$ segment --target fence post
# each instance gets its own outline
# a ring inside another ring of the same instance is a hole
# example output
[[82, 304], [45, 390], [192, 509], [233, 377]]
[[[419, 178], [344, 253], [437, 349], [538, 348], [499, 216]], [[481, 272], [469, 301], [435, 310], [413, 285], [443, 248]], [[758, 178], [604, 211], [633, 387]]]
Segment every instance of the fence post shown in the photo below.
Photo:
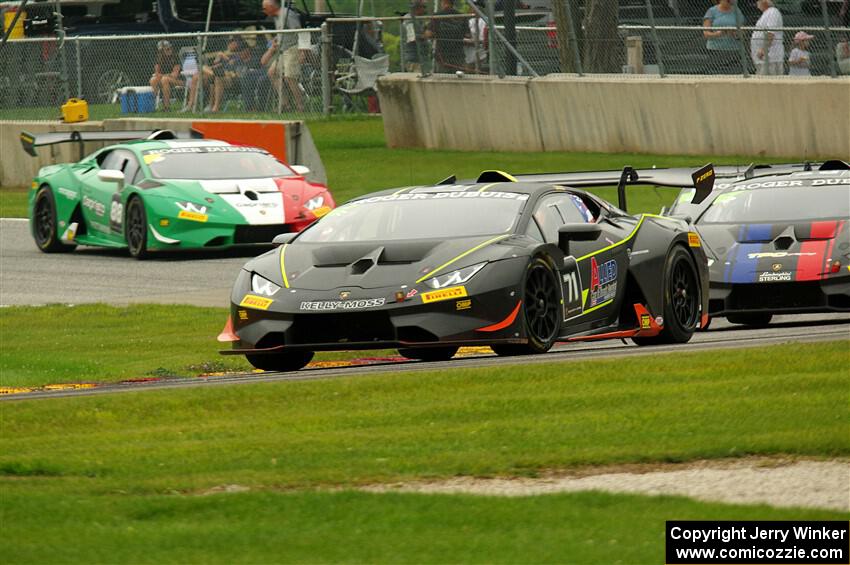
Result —
[[566, 17], [570, 35], [570, 41], [572, 44], [572, 49], [574, 56], [576, 68], [575, 69], [579, 76], [583, 76], [583, 72], [581, 59], [575, 25], [570, 5], [569, 6], [570, 0], [563, 0], [566, 5]]
[[663, 78], [666, 76], [663, 60], [662, 50], [658, 36], [656, 26], [652, 4], [652, 0], [645, 0], [651, 27], [651, 34], [655, 50], [657, 63], [659, 71], [659, 76]]
[[496, 30], [495, 9], [494, 0], [487, 0], [486, 4], [489, 33], [488, 50], [490, 75], [499, 75], [501, 78], [503, 75], [500, 69], [500, 62], [498, 52], [496, 48], [496, 34], [493, 32]]
[[744, 39], [741, 27], [741, 22], [737, 15], [738, 8], [735, 5], [734, 9], [735, 13], [736, 29], [738, 40], [738, 48], [742, 71], [743, 78], [748, 78], [749, 74], [747, 58], [747, 54], [744, 46], [743, 39]]
[[77, 96], [77, 98], [82, 98], [82, 80], [81, 49], [80, 38], [78, 35], [75, 39], [76, 68]]
[[331, 95], [330, 76], [331, 56], [333, 51], [331, 37], [329, 31], [327, 22], [323, 22], [321, 26], [321, 37], [320, 41], [321, 47], [321, 73], [322, 95], [323, 115], [328, 116], [331, 112]]
[[198, 80], [198, 83], [195, 100], [192, 108], [192, 112], [195, 112], [199, 103], [200, 105], [200, 113], [204, 113], [205, 104], [204, 95], [204, 73], [204, 49], [206, 42], [206, 36], [199, 35], [197, 41], [197, 56], [198, 72], [197, 77], [193, 80]]
[[837, 72], [834, 50], [834, 40], [830, 26], [826, 0], [822, 0], [820, 1], [825, 30], [829, 41], [830, 49], [830, 73], [832, 78], [836, 78], [838, 73]]

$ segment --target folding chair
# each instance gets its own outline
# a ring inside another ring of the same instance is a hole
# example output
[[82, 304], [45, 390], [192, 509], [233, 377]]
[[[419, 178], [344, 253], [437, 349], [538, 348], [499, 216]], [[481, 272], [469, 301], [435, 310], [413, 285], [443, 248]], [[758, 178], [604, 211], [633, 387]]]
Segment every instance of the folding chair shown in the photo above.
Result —
[[353, 108], [355, 95], [374, 94], [376, 90], [376, 84], [378, 77], [388, 73], [389, 67], [389, 55], [381, 54], [369, 59], [357, 55], [353, 55], [349, 63], [342, 63], [340, 71], [335, 83], [336, 89], [343, 93], [344, 105]]

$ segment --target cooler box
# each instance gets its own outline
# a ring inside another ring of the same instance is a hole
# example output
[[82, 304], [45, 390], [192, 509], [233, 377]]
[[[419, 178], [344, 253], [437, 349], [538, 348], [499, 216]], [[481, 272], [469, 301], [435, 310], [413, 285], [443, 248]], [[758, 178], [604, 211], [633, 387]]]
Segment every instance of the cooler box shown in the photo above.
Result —
[[71, 123], [87, 121], [89, 117], [88, 106], [85, 100], [75, 98], [71, 98], [66, 103], [61, 106], [62, 118], [65, 123]]
[[126, 87], [119, 89], [119, 99], [122, 114], [135, 113], [147, 113], [155, 111], [155, 99], [153, 89], [148, 86], [139, 86], [137, 87]]

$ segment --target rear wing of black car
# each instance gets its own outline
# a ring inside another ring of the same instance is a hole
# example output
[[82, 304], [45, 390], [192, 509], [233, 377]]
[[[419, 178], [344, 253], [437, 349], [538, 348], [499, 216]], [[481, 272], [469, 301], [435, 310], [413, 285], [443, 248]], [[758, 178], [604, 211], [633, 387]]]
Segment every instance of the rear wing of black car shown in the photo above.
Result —
[[65, 143], [78, 143], [81, 160], [84, 156], [84, 142], [112, 141], [116, 142], [138, 140], [159, 140], [176, 139], [180, 137], [197, 137], [197, 132], [193, 132], [184, 136], [168, 130], [127, 131], [83, 131], [55, 132], [40, 134], [33, 134], [26, 132], [21, 132], [20, 139], [24, 151], [33, 157], [37, 156], [36, 148], [40, 147]]
[[629, 185], [644, 185], [677, 188], [696, 188], [692, 203], [697, 204], [705, 200], [711, 193], [717, 175], [712, 163], [700, 168], [636, 169], [628, 166], [620, 170], [510, 175], [496, 171], [485, 171], [478, 177], [478, 182], [491, 182], [506, 181], [543, 183], [568, 186], [578, 188], [618, 185], [618, 205], [624, 212], [627, 208], [625, 188]]

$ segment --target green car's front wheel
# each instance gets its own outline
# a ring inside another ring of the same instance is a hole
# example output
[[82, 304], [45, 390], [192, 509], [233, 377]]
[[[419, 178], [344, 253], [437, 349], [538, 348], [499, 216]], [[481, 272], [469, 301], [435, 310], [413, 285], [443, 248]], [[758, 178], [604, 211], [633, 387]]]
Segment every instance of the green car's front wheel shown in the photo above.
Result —
[[41, 251], [46, 253], [67, 252], [73, 250], [76, 246], [72, 244], [65, 244], [59, 239], [58, 232], [57, 214], [55, 200], [51, 188], [45, 184], [39, 190], [36, 196], [32, 217], [33, 233], [36, 244]]
[[126, 242], [131, 256], [137, 259], [143, 259], [148, 256], [147, 241], [148, 228], [145, 208], [142, 199], [134, 195], [128, 202], [124, 225]]

